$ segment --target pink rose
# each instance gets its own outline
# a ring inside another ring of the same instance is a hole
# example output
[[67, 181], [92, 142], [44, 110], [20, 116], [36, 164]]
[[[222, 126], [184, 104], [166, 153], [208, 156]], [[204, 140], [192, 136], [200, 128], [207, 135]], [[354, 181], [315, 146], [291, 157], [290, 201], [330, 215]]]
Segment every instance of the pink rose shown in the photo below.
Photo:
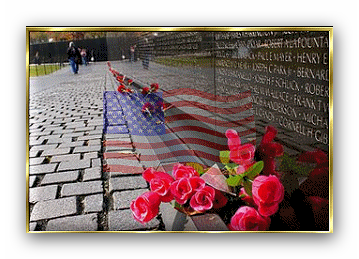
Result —
[[282, 145], [278, 143], [273, 142], [274, 139], [277, 134], [277, 130], [272, 126], [270, 125], [266, 127], [266, 131], [264, 135], [260, 144], [257, 149], [257, 153], [260, 160], [264, 161], [264, 167], [262, 173], [263, 174], [268, 176], [269, 175], [278, 175], [278, 174], [275, 169], [276, 169], [275, 164], [275, 157], [277, 157], [283, 155], [284, 150]]
[[239, 196], [240, 195], [242, 200], [249, 206], [257, 208], [257, 206], [254, 201], [252, 197], [247, 194], [244, 187], [243, 186], [240, 190]]
[[237, 132], [236, 131], [232, 129], [228, 129], [225, 134], [228, 139], [228, 146], [230, 150], [235, 150], [241, 147], [241, 142]]
[[245, 144], [236, 149], [231, 150], [230, 153], [230, 159], [234, 162], [247, 168], [254, 163], [253, 159], [254, 159], [255, 148], [254, 145], [250, 144]]
[[195, 210], [201, 212], [211, 209], [213, 207], [213, 203], [215, 196], [215, 191], [212, 187], [208, 186], [205, 186], [205, 187], [199, 190], [191, 197], [190, 202], [190, 206]]
[[263, 217], [259, 214], [257, 210], [251, 207], [245, 206], [241, 206], [233, 216], [230, 223], [228, 227], [229, 227], [230, 230], [239, 231], [264, 231], [268, 229], [270, 224], [270, 218], [268, 217]]
[[252, 184], [252, 193], [254, 202], [258, 205], [258, 209], [259, 213], [263, 216], [270, 216], [276, 213], [279, 207], [279, 203], [283, 200], [284, 196], [284, 187], [276, 176], [271, 175], [269, 176], [257, 176], [254, 180]]
[[181, 178], [173, 182], [171, 186], [171, 192], [178, 203], [184, 205], [187, 201], [187, 200], [191, 198], [195, 191], [197, 191], [205, 187], [205, 182], [202, 178], [198, 177], [194, 177], [190, 178], [184, 177], [186, 178]]
[[178, 163], [174, 165], [173, 170], [173, 175], [176, 180], [180, 179], [181, 178], [185, 177], [189, 178], [195, 176], [199, 176], [198, 172], [192, 167], [190, 166], [185, 166], [181, 164]]
[[173, 200], [173, 196], [170, 190], [171, 185], [174, 180], [170, 175], [164, 172], [155, 171], [153, 168], [149, 168], [144, 171], [142, 175], [145, 180], [150, 183], [150, 187], [151, 191], [155, 192], [159, 195], [162, 202], [169, 202]]
[[134, 219], [143, 224], [148, 222], [152, 219], [158, 214], [159, 210], [160, 201], [160, 197], [157, 193], [153, 192], [145, 192], [134, 200], [132, 202], [131, 200], [130, 208], [134, 217]]
[[173, 182], [171, 186], [171, 192], [173, 195], [176, 201], [180, 204], [185, 204], [189, 198], [190, 198], [193, 193], [193, 190], [189, 180], [189, 178], [180, 178], [180, 179]]

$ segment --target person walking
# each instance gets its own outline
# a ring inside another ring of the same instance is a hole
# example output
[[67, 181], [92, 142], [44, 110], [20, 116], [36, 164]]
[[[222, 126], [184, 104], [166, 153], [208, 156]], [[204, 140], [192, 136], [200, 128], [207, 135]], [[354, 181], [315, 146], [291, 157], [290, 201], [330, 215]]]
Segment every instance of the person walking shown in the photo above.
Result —
[[80, 55], [81, 53], [82, 59], [82, 64], [86, 66], [87, 66], [87, 50], [86, 49], [82, 49]]
[[134, 62], [135, 55], [135, 51], [136, 45], [132, 46], [130, 48], [130, 61], [131, 63]]
[[78, 73], [79, 65], [78, 65], [80, 60], [81, 62], [81, 57], [80, 53], [76, 47], [75, 46], [73, 42], [71, 42], [69, 43], [69, 47], [67, 50], [68, 59], [73, 73], [76, 74]]

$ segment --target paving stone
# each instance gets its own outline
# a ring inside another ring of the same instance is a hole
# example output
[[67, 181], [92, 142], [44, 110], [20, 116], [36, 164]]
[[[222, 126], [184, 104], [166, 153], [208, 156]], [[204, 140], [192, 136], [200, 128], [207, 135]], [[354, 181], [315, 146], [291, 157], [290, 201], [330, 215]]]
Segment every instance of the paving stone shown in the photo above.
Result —
[[68, 147], [66, 148], [59, 148], [46, 150], [40, 155], [43, 156], [54, 156], [58, 155], [69, 154], [70, 152], [70, 148]]
[[130, 206], [131, 201], [135, 199], [142, 194], [147, 191], [149, 190], [145, 189], [140, 189], [138, 190], [132, 190], [128, 191], [116, 192], [113, 193], [114, 207], [115, 210], [123, 209], [127, 209], [131, 207]]
[[98, 166], [96, 167], [85, 169], [85, 170], [83, 178], [83, 181], [93, 180], [97, 180], [101, 179], [102, 175], [101, 171], [101, 167]]
[[60, 217], [62, 216], [73, 215], [77, 213], [77, 204], [76, 197], [67, 197], [69, 198], [64, 198], [52, 200], [37, 202], [34, 206], [32, 212], [31, 211], [30, 221], [35, 221]]
[[78, 127], [74, 129], [74, 132], [84, 131], [84, 132], [88, 131], [92, 131], [95, 130], [95, 126], [87, 126], [83, 127]]
[[61, 197], [76, 195], [82, 195], [100, 193], [103, 191], [102, 185], [102, 181], [92, 181], [88, 182], [84, 182], [74, 183], [64, 184], [61, 191]]
[[121, 139], [122, 141], [126, 141], [131, 142], [131, 139], [129, 134], [105, 134], [105, 139], [108, 140], [116, 140]]
[[142, 176], [131, 176], [129, 177], [123, 177], [111, 178], [109, 182], [110, 191], [117, 191], [133, 189], [146, 188], [147, 188], [147, 184], [145, 180], [144, 180]]
[[77, 139], [78, 141], [83, 140], [99, 139], [102, 139], [102, 133], [101, 134], [93, 135], [89, 135], [77, 137], [79, 138]]
[[38, 150], [30, 150], [29, 154], [29, 158], [33, 158], [37, 157], [37, 156], [40, 151]]
[[36, 176], [29, 176], [29, 187], [33, 187], [34, 184], [36, 180]]
[[160, 205], [160, 211], [163, 222], [165, 226], [165, 230], [168, 231], [198, 231], [197, 227], [196, 227], [191, 218], [185, 214], [178, 211], [174, 209], [170, 203], [163, 203], [163, 201]]
[[117, 159], [106, 159], [106, 164], [111, 165], [124, 165], [136, 167], [141, 167], [141, 166], [140, 162], [136, 159], [137, 160], [122, 158], [124, 159], [119, 159], [115, 158]]
[[29, 161], [29, 165], [38, 165], [43, 163], [45, 159], [45, 157], [38, 157], [34, 158], [30, 158]]
[[84, 132], [75, 132], [73, 133], [63, 134], [62, 138], [68, 138], [79, 137], [84, 135]]
[[31, 151], [35, 151], [35, 150], [39, 151], [40, 150], [44, 150], [55, 149], [57, 146], [57, 144], [46, 145], [46, 144], [44, 145], [40, 145], [34, 146], [29, 150]]
[[94, 167], [101, 166], [101, 158], [97, 158], [95, 159], [91, 159], [91, 166]]
[[123, 145], [119, 146], [105, 146], [104, 151], [105, 152], [110, 152], [127, 151], [131, 151], [133, 150], [133, 146], [131, 145]]
[[29, 223], [29, 231], [35, 231], [37, 224], [36, 222], [33, 222]]
[[38, 174], [51, 173], [55, 171], [57, 164], [58, 163], [52, 163], [48, 164], [36, 165], [30, 166], [30, 175]]
[[33, 140], [33, 139], [32, 137], [29, 141], [29, 146], [42, 145], [44, 141], [43, 139]]
[[74, 151], [72, 152], [74, 153], [91, 152], [96, 151], [100, 152], [102, 147], [101, 145], [96, 145], [94, 146], [87, 146], [75, 147]]
[[71, 141], [67, 142], [64, 142], [59, 145], [59, 148], [72, 147], [79, 147], [84, 145], [85, 141]]
[[89, 168], [90, 166], [90, 160], [86, 160], [82, 159], [84, 160], [80, 160], [64, 161], [60, 162], [60, 164], [58, 170], [59, 171], [64, 171], [75, 170]]
[[97, 194], [99, 195], [94, 195], [86, 196], [84, 200], [84, 211], [85, 213], [92, 212], [99, 212], [103, 211], [103, 195], [101, 194]]
[[88, 146], [97, 145], [101, 145], [101, 139], [92, 139], [88, 141]]
[[46, 184], [57, 183], [72, 182], [77, 180], [79, 175], [79, 171], [73, 171], [69, 172], [55, 173], [47, 174], [45, 175], [41, 182], [42, 185]]
[[54, 156], [51, 158], [51, 162], [58, 162], [65, 161], [80, 160], [80, 154], [67, 154], [63, 155]]
[[87, 159], [98, 158], [99, 156], [98, 152], [88, 152], [90, 153], [85, 153], [84, 155], [84, 159]]
[[103, 131], [102, 129], [97, 129], [92, 131], [91, 132], [90, 130], [89, 135], [96, 135], [96, 136], [100, 134], [102, 135]]
[[151, 221], [145, 224], [142, 224], [138, 222], [134, 219], [131, 211], [126, 209], [127, 210], [110, 211], [108, 214], [108, 222], [109, 230], [112, 231], [133, 231], [138, 230], [153, 229], [159, 226], [159, 221], [155, 218], [151, 220]]
[[88, 214], [86, 215], [81, 215], [62, 218], [54, 219], [49, 221], [46, 227], [46, 231], [96, 231], [98, 228], [98, 219], [97, 214]]
[[122, 165], [108, 165], [108, 169], [110, 173], [111, 177], [121, 176], [128, 175], [134, 175], [138, 174], [139, 175], [143, 173], [144, 172], [144, 168], [141, 166], [142, 167], [137, 167]]
[[29, 191], [29, 202], [31, 203], [35, 203], [35, 202], [48, 200], [55, 199], [56, 197], [58, 186], [56, 185], [50, 185], [52, 186], [40, 187], [30, 188]]

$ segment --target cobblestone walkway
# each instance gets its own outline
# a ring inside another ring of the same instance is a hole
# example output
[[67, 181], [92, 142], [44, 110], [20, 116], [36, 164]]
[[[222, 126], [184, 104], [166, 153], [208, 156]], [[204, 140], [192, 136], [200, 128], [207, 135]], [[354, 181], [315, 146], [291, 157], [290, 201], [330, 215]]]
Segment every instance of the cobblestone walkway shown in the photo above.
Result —
[[124, 139], [130, 141], [130, 135], [103, 134], [103, 93], [107, 68], [105, 63], [99, 63], [84, 67], [80, 67], [79, 75], [72, 75], [67, 67], [48, 76], [30, 79], [29, 122], [29, 221], [29, 231], [84, 231], [158, 229], [160, 223], [157, 219], [144, 226], [133, 220], [129, 207], [130, 201], [139, 194], [147, 190], [147, 183], [138, 175], [124, 174], [103, 172], [102, 153], [108, 149], [115, 151], [117, 147], [107, 147], [103, 150], [102, 141], [112, 139]]
[[[181, 215], [168, 204], [161, 204], [159, 217], [143, 225], [134, 220], [129, 207], [132, 200], [150, 188], [140, 174], [148, 167], [155, 167], [160, 164], [158, 160], [141, 160], [141, 155], [146, 156], [154, 155], [150, 148], [137, 148], [135, 143], [147, 144], [144, 137], [140, 140], [130, 134], [126, 117], [122, 112], [122, 108], [118, 105], [118, 112], [122, 117], [123, 123], [119, 127], [124, 130], [116, 134], [107, 134], [104, 130], [104, 114], [103, 97], [104, 91], [114, 91], [116, 87], [109, 77], [107, 63], [97, 63], [81, 68], [78, 75], [72, 75], [67, 67], [49, 75], [30, 79], [29, 118], [29, 231], [123, 231], [164, 230], [189, 231], [208, 230], [208, 220], [212, 220], [214, 226], [218, 229], [227, 230], [216, 215], [191, 218]], [[149, 85], [152, 81], [144, 82], [147, 75], [150, 80], [160, 79], [158, 72], [152, 71], [152, 76], [141, 68], [119, 62], [115, 65], [143, 85]], [[170, 76], [164, 76], [169, 87], [174, 87], [175, 83]], [[167, 164], [172, 166], [176, 161], [170, 160]], [[165, 161], [161, 161], [161, 166], [166, 167]], [[187, 80], [193, 80], [188, 75]]]

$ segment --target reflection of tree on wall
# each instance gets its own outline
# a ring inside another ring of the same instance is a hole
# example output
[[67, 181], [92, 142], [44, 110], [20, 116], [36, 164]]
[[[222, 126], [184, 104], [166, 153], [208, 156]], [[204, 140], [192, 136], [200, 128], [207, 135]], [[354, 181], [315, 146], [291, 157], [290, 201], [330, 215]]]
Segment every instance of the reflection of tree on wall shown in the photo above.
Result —
[[102, 38], [106, 36], [106, 32], [69, 32], [47, 31], [39, 31], [37, 32], [30, 32], [30, 44], [42, 43], [51, 42], [68, 41], [72, 41], [88, 39]]

